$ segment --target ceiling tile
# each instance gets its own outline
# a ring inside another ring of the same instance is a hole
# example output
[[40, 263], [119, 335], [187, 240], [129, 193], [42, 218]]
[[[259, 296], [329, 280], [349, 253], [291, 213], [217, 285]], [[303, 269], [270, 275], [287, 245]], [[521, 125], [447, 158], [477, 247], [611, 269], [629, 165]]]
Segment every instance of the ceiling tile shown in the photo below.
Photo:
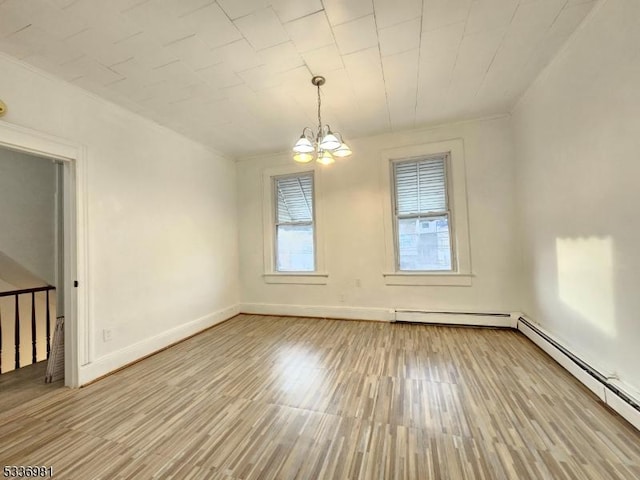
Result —
[[589, 1], [584, 3], [580, 3], [575, 5], [567, 5], [560, 13], [551, 27], [549, 33], [551, 35], [567, 35], [574, 31], [592, 9], [596, 1]]
[[217, 63], [225, 63], [232, 70], [236, 72], [255, 67], [264, 63], [261, 57], [244, 38], [212, 50], [211, 52], [213, 57]]
[[590, 0], [568, 0], [567, 3], [567, 7], [570, 7], [578, 4], [589, 3], [592, 1]]
[[414, 97], [417, 87], [417, 83], [419, 60], [419, 49], [409, 51], [385, 57], [382, 57], [382, 61], [387, 93], [394, 93], [402, 91], [410, 91]]
[[[213, 2], [210, 0], [163, 0], [168, 11], [173, 15], [177, 17], [182, 17], [196, 12], [209, 6]], [[103, 2], [107, 4], [111, 2]]]
[[106, 65], [112, 65], [124, 61], [132, 56], [130, 52], [118, 45], [114, 45], [112, 39], [101, 29], [93, 27], [86, 29], [68, 37], [64, 41], [65, 44], [95, 58], [98, 61]]
[[380, 58], [380, 53], [378, 47], [373, 47], [342, 56], [343, 62], [346, 68], [351, 71], [355, 75], [359, 77], [365, 77], [372, 73], [382, 72], [382, 66]]
[[415, 123], [415, 112], [417, 97], [418, 65], [419, 49], [413, 50], [382, 58], [388, 107], [390, 117], [391, 127], [395, 130], [407, 128], [411, 128]]
[[197, 75], [214, 88], [222, 88], [240, 84], [242, 83], [242, 79], [230, 69], [228, 65], [223, 63], [215, 65], [196, 71]]
[[443, 27], [423, 33], [420, 48], [421, 59], [435, 56], [439, 56], [442, 51], [457, 51], [461, 44], [465, 28], [465, 23], [459, 23]]
[[347, 1], [341, 0], [324, 0], [325, 9], [331, 24], [334, 26], [372, 14], [374, 10], [373, 7], [373, 0], [351, 0]]
[[333, 34], [324, 11], [321, 11], [284, 24], [289, 36], [296, 46], [297, 50], [301, 53], [328, 45], [333, 44], [334, 40]]
[[1, 37], [5, 37], [22, 29], [33, 23], [31, 17], [20, 12], [20, 10], [15, 4], [11, 7], [5, 3], [0, 5], [0, 32], [2, 32]]
[[426, 32], [444, 27], [461, 22], [466, 22], [472, 2], [472, 0], [424, 0], [423, 15], [423, 23], [422, 27], [424, 32]]
[[323, 75], [331, 71], [341, 69], [343, 68], [342, 59], [335, 44], [324, 47], [301, 54], [305, 62], [313, 75]]
[[252, 90], [257, 91], [277, 86], [282, 83], [282, 78], [279, 73], [274, 72], [266, 65], [262, 65], [237, 73], [242, 79]]
[[406, 22], [400, 23], [390, 27], [384, 28], [379, 30], [379, 37], [381, 55], [386, 56], [418, 48], [420, 41], [420, 34], [421, 18], [416, 18]]
[[187, 65], [190, 69], [195, 70], [210, 66], [226, 60], [226, 57], [221, 59], [216, 53], [216, 49], [212, 49], [209, 45], [204, 42], [198, 34], [194, 35], [172, 43], [164, 47], [164, 48], [170, 55], [180, 59], [183, 64]]
[[422, 16], [422, 0], [374, 0], [374, 5], [376, 20], [377, 28], [383, 28], [398, 24]]
[[23, 58], [29, 55], [39, 53], [44, 50], [44, 47], [48, 44], [56, 41], [51, 34], [33, 25], [29, 25], [1, 39], [1, 50], [18, 58]]
[[100, 85], [104, 85], [123, 78], [121, 75], [85, 56], [65, 65], [66, 79], [70, 81], [73, 81], [81, 77]]
[[343, 55], [374, 46], [378, 46], [378, 39], [374, 15], [369, 15], [359, 19], [338, 25], [333, 28], [334, 34], [340, 51]]
[[[140, 32], [140, 33], [123, 39], [110, 45], [105, 45], [100, 49], [95, 52], [96, 58], [103, 58], [103, 62], [109, 66], [114, 66], [117, 62], [119, 70], [124, 61], [119, 61], [107, 62], [104, 55], [112, 56], [116, 55], [122, 59], [134, 58], [138, 62], [142, 63], [144, 58], [150, 58], [159, 48], [156, 42], [147, 34]], [[168, 55], [168, 58], [175, 60], [176, 56]], [[77, 45], [75, 48], [82, 49], [82, 45]], [[66, 44], [71, 44], [67, 40]]]
[[269, 0], [217, 0], [217, 2], [222, 8], [228, 16], [229, 18], [234, 20], [240, 17], [248, 15], [265, 8], [269, 5]]
[[506, 34], [492, 61], [491, 66], [492, 69], [507, 70], [512, 69], [516, 70], [525, 67], [532, 53], [544, 35], [544, 30], [538, 29], [510, 29]]
[[218, 47], [233, 42], [242, 38], [241, 34], [236, 27], [218, 5], [217, 3], [212, 3], [207, 6], [196, 11], [178, 18], [177, 22], [184, 24], [189, 32], [194, 33], [207, 44], [213, 48]]
[[467, 23], [466, 33], [470, 34], [492, 30], [499, 28], [508, 26], [513, 18], [518, 6], [518, 0], [485, 0], [481, 1], [473, 1]]
[[263, 64], [267, 65], [270, 71], [277, 73], [290, 70], [304, 65], [304, 61], [292, 42], [289, 41], [284, 43], [261, 50], [259, 54]]
[[420, 95], [426, 94], [433, 90], [439, 90], [447, 88], [450, 85], [457, 56], [457, 50], [442, 50], [436, 54], [426, 57], [420, 58], [419, 71], [419, 91]]
[[283, 23], [291, 21], [323, 10], [323, 8], [321, 0], [272, 0], [271, 3], [272, 7], [280, 19]]
[[[189, 25], [184, 23], [168, 9], [166, 3], [159, 0], [150, 0], [135, 5], [121, 12], [125, 19], [135, 25], [150, 36], [154, 38], [161, 44], [165, 44], [194, 33], [196, 31]], [[99, 22], [95, 19], [89, 23], [94, 25]]]
[[265, 8], [235, 20], [234, 22], [237, 27], [256, 50], [260, 50], [266, 48], [288, 41], [289, 37], [275, 13], [271, 8]]
[[500, 29], [466, 36], [462, 40], [454, 72], [454, 81], [463, 79], [476, 77], [484, 75], [487, 71], [506, 33], [506, 29]]
[[544, 32], [549, 28], [565, 5], [566, 0], [539, 0], [535, 2], [519, 5], [511, 22], [510, 27], [511, 30], [519, 29], [534, 30]]
[[[30, 23], [43, 29], [58, 39], [62, 39], [87, 28], [88, 24], [86, 20], [68, 14], [68, 12], [61, 10], [53, 5], [42, 2], [20, 2], [25, 6], [31, 5], [32, 10], [27, 13]], [[1, 28], [0, 31], [5, 31]]]

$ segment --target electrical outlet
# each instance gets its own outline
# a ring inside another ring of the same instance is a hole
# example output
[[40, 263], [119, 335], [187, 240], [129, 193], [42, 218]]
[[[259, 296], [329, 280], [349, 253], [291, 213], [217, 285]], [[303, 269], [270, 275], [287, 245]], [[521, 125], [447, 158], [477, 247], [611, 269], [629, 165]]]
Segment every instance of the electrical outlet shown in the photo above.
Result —
[[356, 278], [355, 281], [355, 286], [359, 288], [361, 287], [361, 280], [360, 278]]
[[112, 339], [112, 330], [110, 329], [103, 329], [103, 341], [106, 342], [110, 342]]
[[340, 298], [340, 303], [345, 303], [345, 296], [344, 294], [340, 294], [339, 300]]

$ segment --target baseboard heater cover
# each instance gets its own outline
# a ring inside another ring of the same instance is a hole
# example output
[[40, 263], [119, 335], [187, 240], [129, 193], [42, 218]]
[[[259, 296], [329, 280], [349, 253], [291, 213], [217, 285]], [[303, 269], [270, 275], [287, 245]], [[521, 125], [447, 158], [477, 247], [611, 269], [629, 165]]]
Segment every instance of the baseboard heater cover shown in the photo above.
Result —
[[480, 327], [499, 328], [513, 328], [515, 324], [511, 314], [507, 313], [477, 312], [434, 311], [427, 311], [403, 309], [395, 309], [395, 322], [400, 323], [408, 323], [442, 325], [450, 325]]
[[517, 322], [521, 322], [568, 358], [586, 373], [602, 384], [602, 386], [613, 393], [627, 404], [640, 413], [640, 405], [623, 391], [608, 381], [607, 377], [588, 364], [571, 352], [565, 347], [541, 330], [534, 324], [523, 317], [519, 317]]

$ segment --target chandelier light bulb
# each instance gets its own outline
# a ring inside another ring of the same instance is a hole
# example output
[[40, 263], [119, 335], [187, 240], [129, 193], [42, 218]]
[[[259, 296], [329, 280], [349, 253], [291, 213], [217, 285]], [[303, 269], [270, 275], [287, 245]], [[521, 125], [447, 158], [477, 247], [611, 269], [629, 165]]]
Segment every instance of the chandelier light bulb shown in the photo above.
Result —
[[335, 160], [332, 154], [328, 151], [323, 151], [321, 155], [318, 157], [317, 161], [322, 164], [325, 165], [329, 165], [335, 162]]
[[346, 143], [342, 143], [333, 153], [333, 156], [342, 158], [345, 157], [349, 156], [353, 153], [349, 147]]
[[293, 157], [294, 161], [295, 161], [299, 163], [307, 163], [312, 161], [314, 157], [311, 153], [295, 153]]

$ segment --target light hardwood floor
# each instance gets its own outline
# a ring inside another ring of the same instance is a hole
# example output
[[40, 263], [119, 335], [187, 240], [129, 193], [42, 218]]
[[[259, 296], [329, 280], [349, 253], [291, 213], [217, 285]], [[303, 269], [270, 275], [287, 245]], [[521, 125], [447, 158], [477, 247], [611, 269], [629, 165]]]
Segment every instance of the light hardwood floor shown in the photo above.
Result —
[[59, 388], [63, 387], [64, 383], [62, 380], [52, 383], [44, 383], [46, 371], [47, 361], [42, 361], [16, 370], [11, 371], [0, 375], [0, 413], [6, 411], [23, 404], [35, 398], [46, 395]]
[[57, 479], [135, 479], [158, 478], [195, 479], [520, 479], [640, 479], [640, 434], [606, 407], [532, 343], [515, 331], [242, 315], [81, 390], [61, 389], [0, 415], [0, 465], [52, 465]]

